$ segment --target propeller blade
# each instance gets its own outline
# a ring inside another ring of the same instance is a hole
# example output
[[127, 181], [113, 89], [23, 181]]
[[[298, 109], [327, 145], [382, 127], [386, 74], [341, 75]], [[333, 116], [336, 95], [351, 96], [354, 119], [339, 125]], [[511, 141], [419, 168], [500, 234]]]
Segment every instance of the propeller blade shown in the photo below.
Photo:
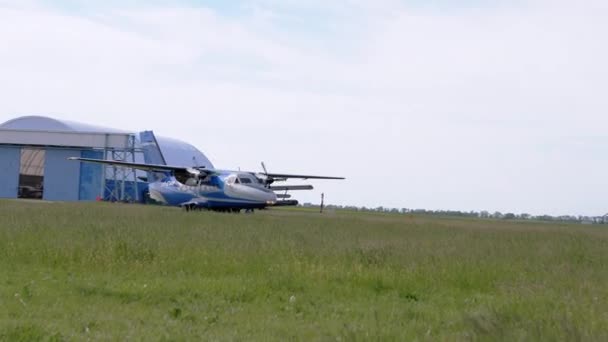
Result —
[[267, 188], [275, 181], [274, 178], [268, 176], [268, 172], [265, 164], [262, 160], [261, 164], [263, 171], [264, 169], [264, 174], [265, 178], [264, 182]]

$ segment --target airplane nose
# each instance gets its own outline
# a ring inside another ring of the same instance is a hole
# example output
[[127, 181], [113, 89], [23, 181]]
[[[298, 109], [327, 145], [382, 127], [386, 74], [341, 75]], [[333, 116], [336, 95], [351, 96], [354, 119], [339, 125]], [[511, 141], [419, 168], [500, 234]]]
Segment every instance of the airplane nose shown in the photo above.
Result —
[[277, 201], [277, 197], [275, 193], [274, 192], [270, 192], [269, 194], [268, 192], [268, 197], [267, 201], [277, 202], [275, 201]]
[[277, 201], [277, 197], [275, 193], [273, 192], [264, 192], [263, 198], [265, 198], [265, 202], [269, 205], [274, 205]]

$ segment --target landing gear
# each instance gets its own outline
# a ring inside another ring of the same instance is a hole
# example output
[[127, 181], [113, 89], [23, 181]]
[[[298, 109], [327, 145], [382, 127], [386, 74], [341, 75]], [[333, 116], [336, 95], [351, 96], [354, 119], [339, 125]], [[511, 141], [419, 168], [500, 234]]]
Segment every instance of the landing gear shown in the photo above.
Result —
[[199, 211], [203, 209], [203, 208], [194, 203], [188, 203], [190, 204], [186, 204], [182, 205], [182, 208], [187, 212], [192, 211], [199, 210]]
[[216, 208], [211, 210], [215, 211], [213, 212], [224, 213], [240, 213], [241, 209], [239, 208]]
[[[203, 210], [208, 210], [220, 213], [232, 213], [236, 214], [240, 213], [242, 209], [240, 208], [208, 208], [202, 207], [198, 205], [195, 203], [190, 203], [186, 204], [183, 204], [182, 207], [186, 212], [198, 210], [200, 211]], [[246, 214], [247, 213], [253, 213], [255, 209], [245, 209]]]

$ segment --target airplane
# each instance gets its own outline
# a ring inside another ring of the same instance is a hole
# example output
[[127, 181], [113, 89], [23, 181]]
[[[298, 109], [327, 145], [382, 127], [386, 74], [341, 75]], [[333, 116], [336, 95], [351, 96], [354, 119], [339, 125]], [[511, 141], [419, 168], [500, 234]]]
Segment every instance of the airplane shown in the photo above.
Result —
[[[235, 171], [214, 169], [198, 166], [188, 167], [167, 165], [152, 130], [139, 133], [144, 156], [144, 163], [135, 163], [122, 161], [75, 157], [69, 157], [68, 160], [117, 166], [147, 171], [148, 176], [142, 178], [149, 182], [149, 196], [154, 200], [167, 205], [181, 207], [188, 211], [198, 209], [205, 209], [226, 212], [238, 212], [242, 209], [249, 211], [256, 209], [265, 209], [269, 207], [298, 205], [298, 200], [289, 200], [290, 196], [287, 191], [298, 190], [313, 190], [312, 185], [291, 185], [275, 186], [271, 184], [292, 179], [320, 179], [343, 180], [343, 177], [334, 177], [303, 175], [269, 173], [262, 161], [263, 172]], [[283, 194], [276, 194], [275, 191], [286, 191]]]

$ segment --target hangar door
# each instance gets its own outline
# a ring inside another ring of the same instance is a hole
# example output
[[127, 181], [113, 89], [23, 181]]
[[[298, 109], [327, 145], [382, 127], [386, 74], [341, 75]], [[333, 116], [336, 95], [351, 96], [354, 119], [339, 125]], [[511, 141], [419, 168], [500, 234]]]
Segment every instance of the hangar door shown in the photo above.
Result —
[[44, 176], [45, 150], [32, 148], [21, 148], [19, 179], [18, 198], [42, 199], [44, 188]]
[[20, 167], [19, 163], [20, 157], [20, 148], [5, 146], [0, 146], [0, 198], [16, 198], [18, 195], [19, 175]]
[[56, 149], [48, 148], [46, 152], [45, 173], [44, 199], [54, 201], [77, 201], [79, 198], [79, 181], [80, 163], [68, 160], [68, 157], [79, 156], [81, 151], [77, 150]]

